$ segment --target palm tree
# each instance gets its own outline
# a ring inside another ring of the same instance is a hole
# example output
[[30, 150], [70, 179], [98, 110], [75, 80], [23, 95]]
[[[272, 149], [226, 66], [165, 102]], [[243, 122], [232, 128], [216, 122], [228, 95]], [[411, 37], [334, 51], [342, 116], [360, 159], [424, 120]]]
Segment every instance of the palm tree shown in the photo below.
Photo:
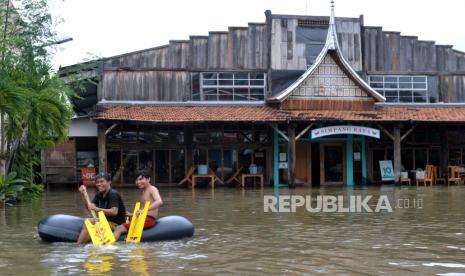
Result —
[[8, 142], [12, 137], [15, 130], [13, 126], [19, 123], [20, 115], [18, 111], [23, 109], [24, 111], [26, 96], [23, 90], [14, 83], [4, 72], [0, 72], [0, 175], [5, 175], [6, 171], [6, 162], [8, 155]]
[[[44, 45], [52, 45], [51, 41], [56, 41], [56, 36], [51, 30], [51, 18], [48, 11], [47, 0], [17, 0], [14, 8], [10, 0], [0, 0], [0, 119], [0, 176], [7, 174], [15, 161], [15, 153], [22, 147], [28, 147], [30, 152], [37, 154], [38, 149], [65, 138], [72, 114], [72, 109], [69, 98], [71, 92], [59, 78], [51, 73], [49, 60], [50, 54]], [[21, 177], [21, 172], [17, 175]]]
[[[73, 93], [57, 75], [51, 75], [49, 65], [42, 60], [35, 57], [31, 48], [29, 57], [24, 57], [17, 65], [13, 75], [16, 84], [23, 96], [22, 104], [26, 107], [19, 112], [19, 118], [7, 120], [12, 127], [11, 133], [14, 140], [10, 147], [11, 151], [6, 166], [8, 171], [11, 169], [16, 157], [15, 154], [20, 147], [26, 147], [37, 154], [40, 149], [44, 147], [49, 146], [56, 142], [64, 141], [67, 136], [67, 131], [73, 115], [73, 111], [70, 99]], [[22, 172], [17, 172], [20, 176]]]

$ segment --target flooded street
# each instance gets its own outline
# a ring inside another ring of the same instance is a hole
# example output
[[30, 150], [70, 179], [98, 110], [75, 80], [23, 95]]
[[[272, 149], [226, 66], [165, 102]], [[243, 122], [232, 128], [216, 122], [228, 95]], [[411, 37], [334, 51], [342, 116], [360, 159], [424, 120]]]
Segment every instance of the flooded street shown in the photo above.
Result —
[[[62, 243], [51, 244], [42, 242], [37, 233], [37, 223], [44, 215], [61, 213], [84, 216], [81, 199], [76, 190], [57, 190], [44, 193], [42, 199], [35, 202], [0, 209], [0, 270], [2, 275], [136, 275], [209, 273], [258, 275], [263, 274], [383, 274], [387, 275], [417, 273], [432, 275], [449, 275], [465, 272], [465, 187], [404, 187], [383, 186], [349, 189], [344, 187], [285, 189], [278, 190], [281, 195], [371, 195], [375, 197], [386, 195], [392, 204], [393, 212], [365, 213], [311, 213], [300, 207], [295, 213], [280, 213], [264, 212], [263, 195], [278, 195], [274, 189], [254, 190], [226, 189], [218, 188], [214, 191], [207, 189], [160, 189], [164, 202], [159, 215], [181, 215], [192, 221], [195, 227], [194, 237], [176, 241], [144, 243], [127, 246], [122, 242], [110, 247], [97, 248], [91, 245], [79, 247], [74, 244]], [[139, 191], [130, 189], [121, 189], [121, 193], [128, 209], [132, 210]], [[423, 208], [413, 208], [413, 199], [423, 201]], [[409, 209], [396, 203], [410, 201]]]

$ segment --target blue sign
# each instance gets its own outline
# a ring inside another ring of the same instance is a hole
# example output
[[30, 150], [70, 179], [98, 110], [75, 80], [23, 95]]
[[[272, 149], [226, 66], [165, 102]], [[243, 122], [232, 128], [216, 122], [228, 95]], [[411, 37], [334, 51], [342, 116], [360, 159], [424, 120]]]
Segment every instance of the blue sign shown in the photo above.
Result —
[[395, 179], [393, 167], [392, 162], [392, 160], [380, 160], [379, 162], [380, 166], [381, 176], [382, 181], [392, 181]]

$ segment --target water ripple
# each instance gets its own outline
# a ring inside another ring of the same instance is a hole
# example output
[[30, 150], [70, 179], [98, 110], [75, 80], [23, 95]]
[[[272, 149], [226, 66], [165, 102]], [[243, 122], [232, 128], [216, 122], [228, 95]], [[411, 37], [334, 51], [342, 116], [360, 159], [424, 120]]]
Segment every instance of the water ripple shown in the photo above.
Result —
[[[287, 190], [279, 190], [281, 194], [310, 195], [374, 195], [386, 194], [394, 198], [414, 198], [420, 193], [424, 203], [424, 209], [396, 209], [391, 213], [309, 213], [303, 208], [294, 213], [263, 213], [263, 195], [274, 195], [274, 190], [254, 190], [218, 189], [214, 190], [200, 189], [195, 191], [180, 189], [161, 189], [165, 204], [160, 211], [162, 216], [174, 214], [185, 216], [195, 224], [196, 230], [194, 237], [183, 240], [129, 245], [118, 243], [110, 247], [95, 248], [91, 245], [79, 247], [74, 244], [62, 243], [49, 244], [41, 242], [37, 234], [36, 223], [45, 215], [59, 212], [81, 216], [85, 214], [79, 195], [74, 191], [54, 191], [44, 194], [42, 201], [7, 208], [0, 213], [0, 246], [0, 266], [4, 275], [28, 274], [33, 270], [35, 275], [74, 275], [91, 274], [98, 275], [163, 274], [239, 274], [252, 275], [275, 274], [366, 274], [415, 274], [458, 275], [464, 270], [465, 250], [463, 239], [465, 200], [465, 186], [423, 188], [385, 186], [362, 189], [356, 188], [350, 191], [340, 187]], [[138, 192], [132, 189], [126, 189], [121, 191], [128, 205], [136, 200]]]

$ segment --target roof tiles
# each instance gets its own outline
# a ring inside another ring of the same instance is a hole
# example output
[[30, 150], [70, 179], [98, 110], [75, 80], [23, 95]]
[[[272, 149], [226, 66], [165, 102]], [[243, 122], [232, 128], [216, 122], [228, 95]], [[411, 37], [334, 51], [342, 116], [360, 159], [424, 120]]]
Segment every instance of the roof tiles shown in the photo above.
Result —
[[147, 106], [135, 105], [124, 106], [113, 105], [109, 106], [98, 106], [97, 112], [94, 118], [98, 120], [123, 121], [151, 122], [156, 123], [177, 123], [200, 122], [278, 122], [291, 120], [294, 121], [364, 121], [368, 122], [372, 121], [381, 122], [407, 121], [418, 122], [465, 122], [465, 107], [380, 107], [372, 110], [362, 111], [338, 110], [282, 110], [267, 106]]

